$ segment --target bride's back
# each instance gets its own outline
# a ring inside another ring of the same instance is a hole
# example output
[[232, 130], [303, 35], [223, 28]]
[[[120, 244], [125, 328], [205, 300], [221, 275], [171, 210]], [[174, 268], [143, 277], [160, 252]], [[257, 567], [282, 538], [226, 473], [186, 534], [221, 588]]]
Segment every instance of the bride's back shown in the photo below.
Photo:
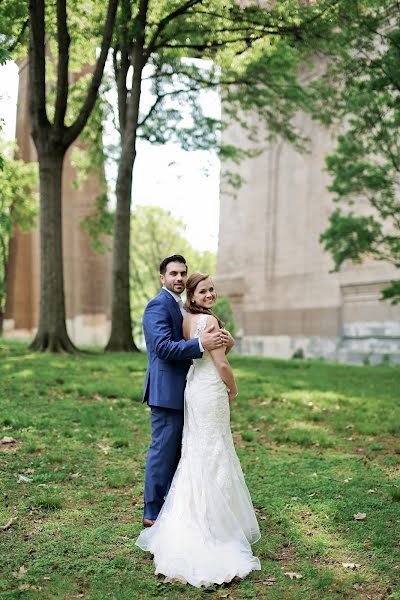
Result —
[[208, 315], [202, 314], [193, 314], [187, 313], [183, 320], [183, 336], [185, 340], [192, 339], [199, 336], [205, 328], [206, 324], [206, 319]]

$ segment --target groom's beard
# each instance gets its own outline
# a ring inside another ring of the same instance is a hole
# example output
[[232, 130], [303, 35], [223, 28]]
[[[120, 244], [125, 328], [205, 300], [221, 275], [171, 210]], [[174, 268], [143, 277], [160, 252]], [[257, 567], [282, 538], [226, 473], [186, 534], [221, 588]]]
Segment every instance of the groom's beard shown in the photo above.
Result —
[[171, 286], [166, 286], [168, 290], [175, 293], [179, 295], [185, 290], [185, 286], [182, 282], [181, 284], [174, 284]]

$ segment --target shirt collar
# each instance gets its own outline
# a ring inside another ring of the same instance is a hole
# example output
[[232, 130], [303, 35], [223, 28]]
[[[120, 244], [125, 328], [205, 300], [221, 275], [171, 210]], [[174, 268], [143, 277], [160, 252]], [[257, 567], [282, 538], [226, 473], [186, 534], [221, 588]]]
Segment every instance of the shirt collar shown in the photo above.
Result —
[[182, 298], [177, 294], [171, 291], [164, 286], [162, 286], [162, 289], [166, 290], [175, 300], [177, 302], [183, 301], [182, 300]]

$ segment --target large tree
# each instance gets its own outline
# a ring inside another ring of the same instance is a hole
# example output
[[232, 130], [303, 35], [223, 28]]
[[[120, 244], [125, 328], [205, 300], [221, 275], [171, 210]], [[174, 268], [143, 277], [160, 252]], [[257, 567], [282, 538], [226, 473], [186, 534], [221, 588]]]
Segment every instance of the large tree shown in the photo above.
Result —
[[[82, 132], [95, 105], [112, 36], [118, 0], [108, 0], [104, 12], [98, 3], [76, 2], [70, 7], [68, 20], [66, 0], [56, 0], [53, 4], [42, 0], [29, 0], [29, 107], [31, 134], [35, 144], [39, 166], [40, 192], [40, 313], [38, 330], [30, 348], [42, 351], [73, 351], [74, 347], [66, 331], [62, 250], [61, 189], [63, 163], [66, 151]], [[70, 65], [71, 43], [78, 38], [77, 31], [85, 31], [87, 36], [91, 35], [91, 46], [93, 54], [100, 37], [100, 51], [93, 71], [89, 77], [87, 88], [82, 91], [82, 99], [78, 109], [76, 99], [69, 98], [71, 90], [70, 70], [82, 68], [82, 59], [91, 63], [93, 55], [87, 54], [90, 46], [75, 48], [75, 64]], [[98, 32], [90, 28], [93, 23], [97, 24]], [[67, 115], [68, 107], [73, 110]]]
[[[348, 260], [359, 263], [366, 258], [388, 261], [400, 269], [400, 148], [399, 137], [400, 115], [400, 6], [396, 0], [353, 0], [343, 3], [338, 15], [338, 26], [332, 37], [326, 41], [324, 50], [328, 58], [328, 67], [322, 78], [315, 82], [316, 115], [326, 124], [333, 125], [342, 132], [338, 137], [335, 150], [327, 159], [327, 168], [332, 177], [330, 188], [339, 207], [331, 213], [329, 226], [320, 237], [325, 249], [331, 253], [337, 270]], [[399, 278], [391, 282], [383, 291], [383, 297], [400, 303], [400, 270]]]
[[[331, 25], [330, 15], [337, 7], [336, 0], [324, 0], [310, 4], [294, 0], [277, 3], [255, 2], [239, 2], [235, 0], [157, 0], [121, 0], [113, 49], [113, 60], [118, 99], [119, 130], [121, 142], [116, 189], [117, 200], [114, 229], [112, 293], [112, 331], [106, 350], [130, 351], [136, 349], [132, 337], [129, 280], [130, 220], [132, 189], [132, 172], [136, 156], [136, 143], [139, 136], [156, 143], [163, 143], [168, 140], [178, 141], [185, 149], [217, 147], [221, 157], [237, 160], [246, 154], [245, 144], [235, 147], [221, 145], [221, 130], [225, 124], [204, 114], [200, 100], [200, 91], [212, 88], [220, 91], [227, 120], [240, 122], [249, 137], [255, 138], [262, 132], [264, 139], [278, 134], [299, 146], [302, 140], [290, 121], [297, 110], [307, 108], [306, 95], [297, 78], [299, 63], [311, 50], [314, 44]], [[154, 102], [148, 111], [140, 111], [143, 78], [151, 81]], [[189, 115], [182, 115], [183, 106], [189, 107]], [[205, 66], [198, 58], [212, 60]], [[258, 125], [254, 126], [254, 117], [258, 117]]]

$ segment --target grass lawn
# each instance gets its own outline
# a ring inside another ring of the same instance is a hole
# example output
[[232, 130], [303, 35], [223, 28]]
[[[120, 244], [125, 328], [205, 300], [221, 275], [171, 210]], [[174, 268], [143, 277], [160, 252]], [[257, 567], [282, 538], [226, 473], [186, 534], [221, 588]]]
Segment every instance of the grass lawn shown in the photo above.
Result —
[[149, 440], [149, 411], [140, 401], [147, 356], [113, 355], [56, 356], [28, 353], [24, 345], [0, 342], [0, 439], [11, 436], [17, 442], [0, 444], [0, 599], [69, 599], [114, 600], [201, 598], [267, 598], [272, 600], [400, 598], [399, 530], [400, 488], [397, 480], [400, 451], [400, 368], [391, 366], [357, 367], [302, 360], [283, 361], [249, 357], [231, 358], [238, 379], [240, 395], [232, 409], [232, 425], [236, 446], [262, 529], [262, 538], [253, 548], [262, 561], [262, 571], [253, 573], [241, 583], [200, 590], [183, 585], [170, 585], [154, 575], [151, 557], [133, 545], [141, 528], [144, 461]]

